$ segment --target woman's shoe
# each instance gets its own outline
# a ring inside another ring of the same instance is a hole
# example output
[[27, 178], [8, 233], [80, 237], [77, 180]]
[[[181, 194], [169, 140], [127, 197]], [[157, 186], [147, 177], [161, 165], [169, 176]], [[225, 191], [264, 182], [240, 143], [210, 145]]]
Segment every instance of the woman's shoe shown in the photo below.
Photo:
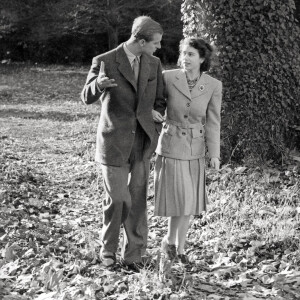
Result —
[[164, 254], [168, 260], [174, 260], [176, 257], [177, 256], [176, 251], [176, 246], [172, 244], [168, 244], [166, 237], [165, 236], [162, 240], [161, 245], [161, 249]]
[[190, 262], [187, 255], [185, 254], [178, 254], [177, 256], [180, 263], [184, 264], [186, 265], [190, 263]]

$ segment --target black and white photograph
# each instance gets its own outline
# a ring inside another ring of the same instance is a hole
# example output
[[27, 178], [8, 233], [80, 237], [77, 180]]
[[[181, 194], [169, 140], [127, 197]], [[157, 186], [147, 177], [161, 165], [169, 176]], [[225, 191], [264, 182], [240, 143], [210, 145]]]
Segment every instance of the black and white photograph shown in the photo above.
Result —
[[0, 300], [300, 300], [300, 0], [0, 0]]

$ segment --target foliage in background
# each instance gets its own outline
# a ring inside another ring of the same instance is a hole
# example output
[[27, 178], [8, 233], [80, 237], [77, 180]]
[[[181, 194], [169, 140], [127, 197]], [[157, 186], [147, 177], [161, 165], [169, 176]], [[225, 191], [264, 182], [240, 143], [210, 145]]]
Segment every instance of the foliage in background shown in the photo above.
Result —
[[149, 15], [162, 24], [165, 31], [163, 48], [158, 55], [164, 62], [175, 61], [177, 57], [178, 42], [182, 37], [182, 26], [180, 12], [181, 0], [157, 0], [153, 1], [143, 0], [138, 1], [132, 0], [128, 1], [120, 0], [103, 0], [99, 1], [93, 0], [82, 1], [78, 0], [43, 0], [39, 1], [33, 0], [4, 0], [0, 5], [0, 58], [22, 61], [27, 60], [42, 62], [59, 63], [90, 61], [93, 56], [113, 48], [129, 37], [133, 19], [139, 15]]
[[202, 0], [185, 0], [182, 6], [184, 29], [184, 35], [205, 37], [209, 42], [213, 42], [217, 48], [219, 65], [212, 73], [223, 81], [224, 95], [223, 102], [223, 143], [225, 156], [229, 157], [265, 160], [282, 158], [291, 149], [296, 146], [296, 128], [299, 124], [300, 118], [300, 93], [299, 89], [300, 77], [300, 61], [299, 40], [300, 30], [294, 16], [295, 12], [295, 6], [294, 1], [284, 1], [279, 0], [265, 1], [261, 0], [239, 1], [233, 1], [221, 0], [217, 2]]

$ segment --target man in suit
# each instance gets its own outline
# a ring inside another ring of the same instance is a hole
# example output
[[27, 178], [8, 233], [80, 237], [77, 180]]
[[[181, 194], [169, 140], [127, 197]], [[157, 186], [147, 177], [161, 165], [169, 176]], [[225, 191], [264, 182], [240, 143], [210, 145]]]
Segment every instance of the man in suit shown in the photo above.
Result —
[[117, 251], [119, 242], [120, 226], [124, 226], [124, 236], [121, 254], [122, 260], [127, 266], [133, 266], [141, 262], [146, 249], [148, 235], [146, 204], [149, 173], [150, 159], [157, 145], [158, 135], [156, 128], [159, 124], [154, 124], [153, 115], [159, 116], [164, 115], [165, 103], [163, 96], [163, 88], [162, 73], [160, 60], [152, 54], [160, 48], [163, 31], [159, 23], [146, 16], [140, 16], [134, 20], [129, 40], [110, 51], [93, 58], [92, 65], [81, 95], [82, 101], [88, 105], [101, 98], [101, 108], [100, 119], [97, 132], [96, 153], [96, 161], [100, 162], [106, 195], [103, 206], [102, 246], [100, 252], [100, 258], [104, 266], [111, 266], [115, 264]]

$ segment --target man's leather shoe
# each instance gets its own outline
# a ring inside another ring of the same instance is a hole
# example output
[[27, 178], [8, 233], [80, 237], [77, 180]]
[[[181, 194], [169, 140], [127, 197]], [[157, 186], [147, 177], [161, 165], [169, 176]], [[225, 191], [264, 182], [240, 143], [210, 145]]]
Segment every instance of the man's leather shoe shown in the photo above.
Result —
[[105, 267], [110, 267], [116, 264], [116, 257], [115, 253], [107, 251], [102, 248], [100, 251], [100, 259], [102, 263]]

